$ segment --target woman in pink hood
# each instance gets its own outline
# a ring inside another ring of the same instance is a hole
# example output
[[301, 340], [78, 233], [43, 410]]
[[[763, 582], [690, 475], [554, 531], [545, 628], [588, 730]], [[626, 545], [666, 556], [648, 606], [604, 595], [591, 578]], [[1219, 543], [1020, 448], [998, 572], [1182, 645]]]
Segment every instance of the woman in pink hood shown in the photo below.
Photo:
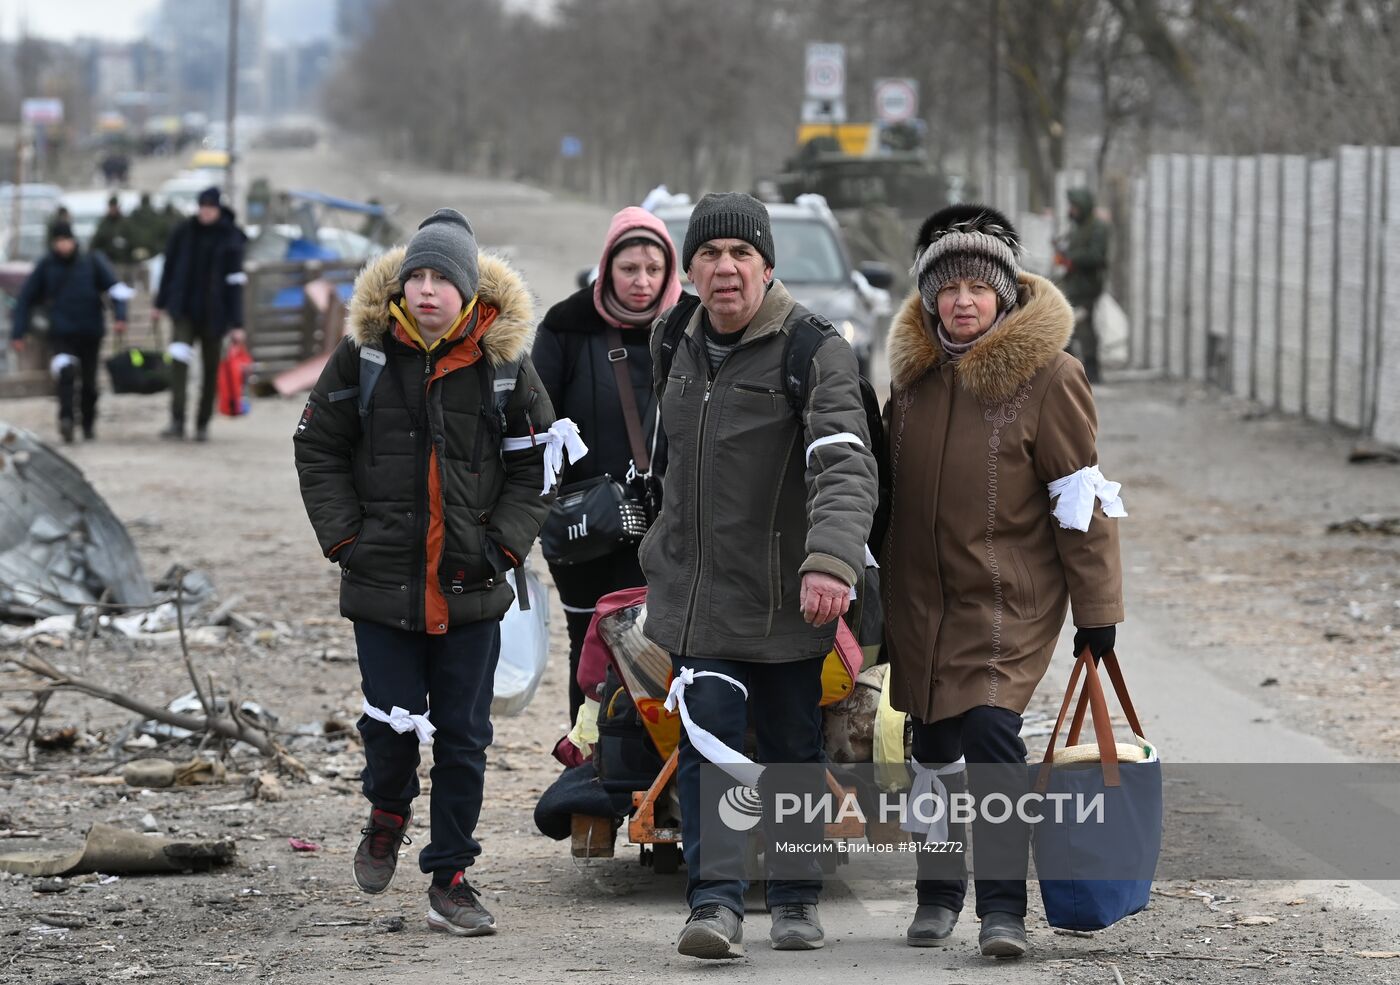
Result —
[[[566, 498], [570, 487], [606, 474], [624, 483], [636, 460], [624, 413], [624, 400], [633, 403], [649, 457], [656, 413], [649, 344], [650, 328], [657, 317], [676, 303], [682, 293], [676, 250], [661, 220], [639, 207], [627, 207], [612, 218], [602, 252], [596, 281], [551, 307], [539, 326], [531, 357], [557, 414], [576, 421], [590, 451], [583, 459], [568, 466], [559, 498]], [[565, 611], [570, 641], [570, 721], [574, 721], [584, 697], [575, 680], [582, 645], [597, 599], [611, 592], [645, 584], [632, 543], [593, 560], [568, 565], [547, 557]], [[657, 441], [656, 456], [664, 461], [664, 440]], [[630, 388], [619, 388], [619, 376], [630, 382]], [[652, 462], [653, 469], [659, 473], [663, 462]]]

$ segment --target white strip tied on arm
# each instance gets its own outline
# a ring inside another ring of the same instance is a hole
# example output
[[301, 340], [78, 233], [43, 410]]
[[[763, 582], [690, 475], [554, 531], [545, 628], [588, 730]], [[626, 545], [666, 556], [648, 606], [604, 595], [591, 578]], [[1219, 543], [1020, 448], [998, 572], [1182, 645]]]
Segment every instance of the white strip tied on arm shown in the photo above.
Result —
[[427, 712], [421, 715], [409, 713], [406, 709], [395, 705], [388, 714], [371, 704], [366, 698], [361, 705], [365, 715], [374, 720], [387, 724], [397, 733], [404, 734], [411, 731], [416, 733], [420, 744], [425, 744], [429, 742], [436, 730], [435, 726], [429, 721]]
[[547, 495], [556, 483], [563, 468], [566, 456], [570, 463], [576, 463], [588, 453], [588, 448], [581, 438], [577, 425], [568, 418], [559, 418], [546, 432], [524, 436], [504, 438], [501, 451], [508, 452], [525, 450], [538, 446], [544, 446], [544, 483], [541, 496]]
[[[820, 447], [836, 444], [852, 444], [861, 446], [865, 444], [858, 435], [851, 432], [843, 432], [816, 439], [808, 445], [805, 455], [807, 467], [810, 467], [813, 454]], [[866, 567], [879, 567], [877, 562], [867, 545], [865, 549], [864, 563]], [[849, 595], [849, 599], [853, 601], [857, 598], [857, 586], [851, 586]]]
[[695, 723], [689, 714], [684, 695], [686, 689], [700, 677], [714, 677], [730, 684], [742, 694], [742, 700], [747, 700], [748, 694], [746, 687], [736, 679], [722, 673], [709, 671], [698, 671], [682, 666], [672, 681], [664, 705], [667, 711], [678, 711], [691, 745], [710, 762], [719, 766], [737, 781], [748, 786], [757, 786], [763, 767], [729, 746], [712, 733]]
[[[944, 842], [948, 840], [948, 819], [951, 808], [948, 790], [941, 778], [965, 772], [966, 766], [965, 757], [961, 757], [954, 762], [936, 769], [926, 768], [911, 758], [908, 763], [915, 776], [906, 804], [900, 829], [913, 835], [923, 835], [926, 842]], [[942, 809], [938, 810], [934, 804], [940, 804]]]
[[1100, 501], [1105, 517], [1122, 518], [1127, 516], [1120, 496], [1121, 484], [1105, 479], [1098, 466], [1087, 466], [1076, 472], [1047, 484], [1053, 505], [1052, 512], [1062, 528], [1088, 532], [1096, 498]]

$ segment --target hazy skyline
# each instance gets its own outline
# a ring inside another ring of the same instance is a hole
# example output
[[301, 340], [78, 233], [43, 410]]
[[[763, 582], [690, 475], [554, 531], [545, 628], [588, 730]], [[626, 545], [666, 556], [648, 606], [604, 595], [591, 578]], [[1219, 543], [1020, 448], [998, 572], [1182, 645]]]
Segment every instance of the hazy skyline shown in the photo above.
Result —
[[[0, 0], [0, 37], [11, 41], [18, 36], [21, 19], [27, 20], [28, 31], [32, 36], [67, 42], [81, 37], [115, 41], [130, 41], [144, 36], [151, 19], [160, 5], [160, 0]], [[267, 0], [266, 11], [270, 41], [295, 43], [331, 37], [334, 27], [334, 0]]]

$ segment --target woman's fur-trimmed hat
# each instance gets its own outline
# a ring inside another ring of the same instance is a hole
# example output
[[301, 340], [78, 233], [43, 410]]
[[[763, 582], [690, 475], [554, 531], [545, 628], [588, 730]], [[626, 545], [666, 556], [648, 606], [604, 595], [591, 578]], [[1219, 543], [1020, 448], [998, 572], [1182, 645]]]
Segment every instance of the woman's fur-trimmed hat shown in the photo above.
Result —
[[929, 216], [920, 227], [916, 243], [914, 264], [911, 273], [915, 278], [926, 308], [936, 315], [938, 290], [947, 283], [961, 279], [982, 280], [992, 286], [999, 300], [999, 311], [1015, 306], [1022, 248], [1019, 235], [1005, 215], [987, 205], [959, 204], [946, 207]]

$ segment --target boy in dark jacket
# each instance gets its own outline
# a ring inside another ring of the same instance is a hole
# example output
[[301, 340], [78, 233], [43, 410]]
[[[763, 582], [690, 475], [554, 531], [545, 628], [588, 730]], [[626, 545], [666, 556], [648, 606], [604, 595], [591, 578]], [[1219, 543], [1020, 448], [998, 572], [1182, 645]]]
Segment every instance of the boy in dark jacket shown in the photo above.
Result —
[[420, 869], [431, 875], [429, 927], [468, 936], [494, 933], [495, 922], [464, 875], [481, 850], [473, 834], [481, 809], [494, 673], [500, 646], [500, 620], [513, 599], [505, 574], [525, 559], [549, 508], [554, 475], [546, 465], [546, 446], [562, 443], [566, 422], [555, 423], [550, 401], [528, 356], [534, 332], [531, 295], [522, 278], [502, 260], [479, 254], [470, 226], [459, 212], [443, 208], [425, 220], [410, 243], [372, 260], [357, 279], [349, 314], [352, 335], [337, 348], [307, 403], [293, 438], [304, 503], [325, 556], [341, 566], [341, 612], [354, 623], [365, 700], [359, 727], [367, 754], [362, 789], [373, 807], [353, 864], [357, 884], [369, 894], [387, 890], [411, 821], [421, 743], [433, 738], [431, 840], [419, 855]]
[[50, 348], [53, 354], [50, 366], [57, 388], [60, 432], [65, 443], [71, 443], [74, 436], [74, 394], [76, 381], [81, 378], [81, 423], [84, 439], [95, 437], [98, 367], [104, 328], [103, 295], [112, 298], [115, 314], [114, 330], [120, 335], [126, 331], [127, 303], [132, 289], [119, 282], [106, 258], [100, 252], [81, 253], [70, 225], [58, 221], [51, 229], [50, 252], [40, 260], [26, 280], [17, 299], [13, 317], [12, 347], [22, 352], [32, 310], [37, 305], [47, 306]]

